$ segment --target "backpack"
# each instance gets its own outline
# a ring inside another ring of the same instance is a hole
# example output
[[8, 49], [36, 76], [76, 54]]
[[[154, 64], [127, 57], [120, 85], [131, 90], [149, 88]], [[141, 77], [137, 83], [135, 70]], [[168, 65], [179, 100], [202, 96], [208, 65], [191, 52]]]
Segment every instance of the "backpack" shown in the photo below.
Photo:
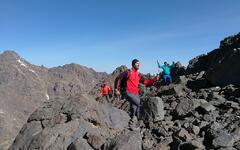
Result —
[[[126, 89], [128, 77], [127, 76], [127, 75], [129, 71], [131, 76], [131, 71], [132, 73], [131, 69], [129, 69], [121, 73], [116, 77], [119, 78], [119, 82], [120, 82], [119, 85], [119, 91], [122, 96], [125, 96], [126, 94]], [[118, 83], [116, 83], [116, 80], [115, 82], [115, 89]]]

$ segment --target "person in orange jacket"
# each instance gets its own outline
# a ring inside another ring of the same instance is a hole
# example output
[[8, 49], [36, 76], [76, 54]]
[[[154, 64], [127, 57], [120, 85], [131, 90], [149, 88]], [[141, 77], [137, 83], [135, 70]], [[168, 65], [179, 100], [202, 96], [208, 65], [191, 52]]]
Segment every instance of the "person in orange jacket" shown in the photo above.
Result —
[[100, 93], [100, 97], [105, 97], [109, 103], [110, 101], [110, 97], [112, 93], [112, 91], [110, 87], [109, 88], [109, 84], [108, 86], [106, 82], [105, 81], [101, 87]]

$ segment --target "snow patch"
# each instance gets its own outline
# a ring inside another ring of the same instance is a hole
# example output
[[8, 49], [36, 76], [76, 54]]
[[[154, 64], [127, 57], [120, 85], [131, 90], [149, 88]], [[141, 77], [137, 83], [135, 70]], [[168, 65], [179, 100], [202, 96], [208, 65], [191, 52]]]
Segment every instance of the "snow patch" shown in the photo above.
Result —
[[19, 59], [18, 58], [17, 62], [20, 63], [21, 66], [28, 67]]
[[28, 70], [34, 73], [36, 73], [34, 70], [30, 69]]
[[0, 109], [0, 114], [4, 114], [4, 111]]
[[25, 67], [26, 68], [31, 72], [35, 74], [37, 77], [38, 75], [33, 69], [27, 68], [29, 67], [25, 64], [19, 59], [16, 61], [21, 64], [20, 65]]
[[46, 96], [47, 100], [49, 100], [49, 95], [47, 93]]

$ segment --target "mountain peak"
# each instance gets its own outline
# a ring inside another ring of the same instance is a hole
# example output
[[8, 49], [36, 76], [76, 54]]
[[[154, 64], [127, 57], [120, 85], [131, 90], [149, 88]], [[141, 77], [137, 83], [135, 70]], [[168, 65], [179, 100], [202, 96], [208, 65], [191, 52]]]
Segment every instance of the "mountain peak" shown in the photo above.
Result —
[[3, 58], [12, 60], [13, 59], [20, 59], [21, 58], [20, 55], [15, 52], [16, 51], [11, 50], [8, 50], [4, 51], [1, 55], [0, 53], [0, 58], [2, 58], [3, 56]]

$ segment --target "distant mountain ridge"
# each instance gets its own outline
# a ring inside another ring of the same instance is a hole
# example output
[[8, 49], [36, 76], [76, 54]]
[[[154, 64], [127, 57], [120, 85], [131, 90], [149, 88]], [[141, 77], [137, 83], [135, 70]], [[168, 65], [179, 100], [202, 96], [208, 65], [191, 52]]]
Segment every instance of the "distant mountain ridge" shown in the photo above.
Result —
[[76, 64], [69, 64], [62, 66], [47, 69], [46, 67], [33, 65], [28, 62], [19, 56], [16, 52], [12, 51], [4, 51], [0, 56], [0, 138], [0, 147], [8, 147], [9, 145], [17, 134], [19, 130], [26, 121], [29, 115], [39, 106], [44, 102], [52, 98], [59, 97], [64, 97], [73, 96], [80, 93], [86, 93], [90, 91], [100, 79], [108, 75], [105, 73], [99, 73], [89, 68]]

